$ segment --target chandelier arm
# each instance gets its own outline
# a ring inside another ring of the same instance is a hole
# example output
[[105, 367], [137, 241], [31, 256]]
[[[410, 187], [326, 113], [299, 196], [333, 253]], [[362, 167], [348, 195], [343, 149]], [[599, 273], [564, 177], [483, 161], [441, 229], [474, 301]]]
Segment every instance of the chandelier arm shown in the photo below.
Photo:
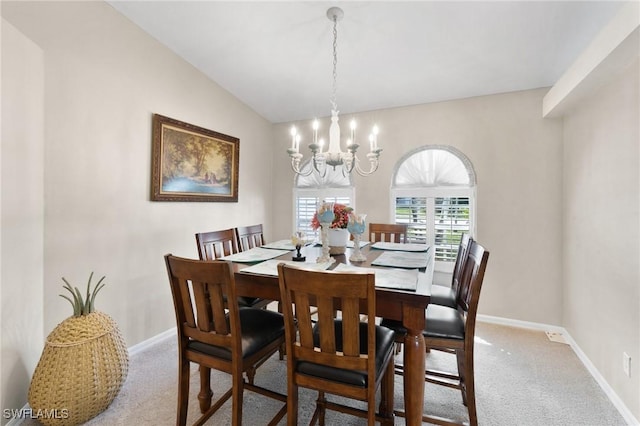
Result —
[[309, 170], [311, 170], [315, 169], [316, 171], [322, 179], [324, 179], [326, 175], [327, 171], [327, 166], [325, 162], [322, 172], [318, 166], [318, 164], [324, 162], [322, 161], [317, 161], [316, 155], [314, 155], [312, 159], [313, 167], [314, 168]]
[[355, 158], [355, 169], [358, 174], [362, 176], [368, 176], [376, 172], [379, 166], [379, 157], [381, 149], [379, 149], [366, 155], [369, 159], [370, 167], [369, 171], [366, 171], [361, 168], [359, 164], [359, 159]]
[[355, 154], [355, 150], [353, 150], [350, 155], [351, 155], [351, 159], [348, 161], [344, 162], [343, 171], [346, 171], [349, 175], [353, 170], [354, 168], [357, 163], [357, 158]]
[[310, 168], [307, 172], [303, 172], [300, 168], [299, 166], [299, 162], [292, 158], [291, 161], [291, 166], [293, 171], [297, 174], [301, 176], [306, 177], [312, 174], [314, 170]]
[[356, 164], [355, 169], [358, 174], [362, 176], [368, 176], [372, 174], [376, 171], [378, 167], [378, 163], [376, 161], [376, 165], [372, 164], [370, 169], [371, 170], [367, 171], [362, 170], [358, 164]]

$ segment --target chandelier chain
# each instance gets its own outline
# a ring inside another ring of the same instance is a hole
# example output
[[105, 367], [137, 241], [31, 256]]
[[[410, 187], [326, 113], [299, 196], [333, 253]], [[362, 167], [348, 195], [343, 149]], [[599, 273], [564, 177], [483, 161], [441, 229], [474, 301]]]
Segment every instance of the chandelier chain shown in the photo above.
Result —
[[333, 19], [334, 26], [333, 24], [333, 87], [331, 103], [332, 105], [332, 109], [337, 111], [337, 16], [334, 14]]

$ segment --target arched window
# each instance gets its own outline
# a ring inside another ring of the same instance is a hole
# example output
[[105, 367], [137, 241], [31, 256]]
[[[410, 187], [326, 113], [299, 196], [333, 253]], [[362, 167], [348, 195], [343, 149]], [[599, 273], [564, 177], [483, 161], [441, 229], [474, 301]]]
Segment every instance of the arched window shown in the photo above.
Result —
[[[319, 176], [315, 171], [308, 176], [298, 175], [294, 178], [294, 197], [295, 203], [294, 210], [294, 230], [299, 230], [303, 232], [308, 236], [314, 235], [318, 232], [311, 229], [311, 221], [319, 203], [322, 201], [335, 202], [347, 205], [355, 208], [355, 188], [352, 183], [350, 175], [344, 175], [341, 167], [335, 168], [328, 165], [326, 175], [323, 177]], [[304, 174], [313, 167], [310, 160], [301, 167]]]
[[434, 249], [435, 263], [435, 270], [450, 272], [453, 268], [461, 235], [469, 232], [473, 237], [475, 230], [475, 198], [476, 178], [472, 165], [464, 154], [452, 147], [431, 145], [423, 147], [406, 155], [398, 162], [393, 177], [391, 190], [393, 214], [396, 223], [405, 223], [409, 225], [408, 235], [411, 242], [420, 242], [428, 244]]

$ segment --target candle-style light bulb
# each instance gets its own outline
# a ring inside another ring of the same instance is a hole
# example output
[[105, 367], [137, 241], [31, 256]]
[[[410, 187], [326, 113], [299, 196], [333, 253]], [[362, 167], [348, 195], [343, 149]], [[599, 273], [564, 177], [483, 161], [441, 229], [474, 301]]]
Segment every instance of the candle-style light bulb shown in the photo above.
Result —
[[296, 152], [299, 152], [299, 146], [301, 138], [301, 136], [300, 134], [296, 134], [295, 139], [295, 146], [294, 148]]
[[295, 127], [296, 126], [292, 126], [290, 131], [291, 137], [292, 135], [292, 144], [291, 148], [294, 149], [295, 149], [295, 147], [296, 137], [297, 131]]
[[[355, 119], [352, 119], [350, 123], [351, 135], [351, 143], [355, 143], [355, 132], [357, 125]], [[350, 143], [347, 144], [350, 145]]]
[[319, 153], [322, 153], [324, 143], [324, 139], [321, 138], [318, 142], [319, 148]]
[[317, 119], [314, 119], [313, 124], [312, 122], [313, 136], [313, 143], [316, 144], [317, 144], [317, 132], [319, 127], [319, 123]]
[[374, 149], [374, 144], [373, 140], [374, 140], [373, 134], [370, 134], [369, 137], [370, 151], [373, 151]]
[[374, 125], [373, 130], [373, 145], [376, 150], [378, 148], [377, 141], [377, 136], [379, 132], [378, 126], [376, 125]]

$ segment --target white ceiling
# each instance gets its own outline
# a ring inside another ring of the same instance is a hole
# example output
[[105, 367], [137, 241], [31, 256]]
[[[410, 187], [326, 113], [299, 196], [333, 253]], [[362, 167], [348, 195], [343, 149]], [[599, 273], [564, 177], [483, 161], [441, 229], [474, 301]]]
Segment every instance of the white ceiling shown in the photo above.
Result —
[[339, 5], [346, 15], [338, 24], [338, 106], [341, 114], [551, 86], [617, 11], [623, 3], [610, 1], [498, 1], [494, 2], [476, 1], [459, 2], [443, 1], [370, 1], [364, 2], [272, 1], [108, 1], [114, 8], [270, 121], [276, 123], [329, 115], [332, 83], [332, 23], [325, 15], [329, 7]]

